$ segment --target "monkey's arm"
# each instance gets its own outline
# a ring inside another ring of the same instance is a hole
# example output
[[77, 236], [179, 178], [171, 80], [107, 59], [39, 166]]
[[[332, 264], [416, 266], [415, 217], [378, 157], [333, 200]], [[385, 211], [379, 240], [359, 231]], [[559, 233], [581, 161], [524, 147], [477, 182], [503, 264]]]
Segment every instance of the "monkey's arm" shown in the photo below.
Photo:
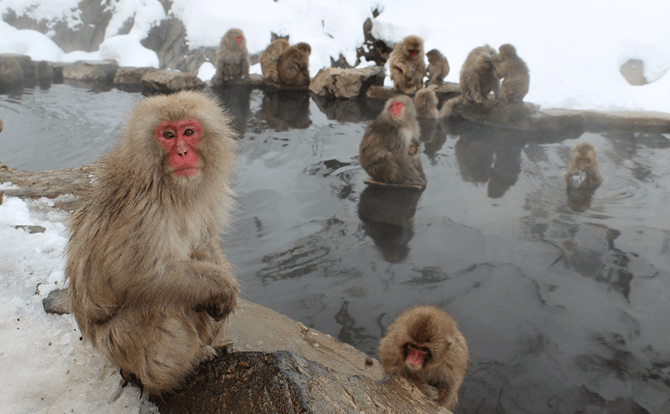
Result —
[[410, 79], [411, 77], [411, 72], [408, 67], [408, 66], [401, 62], [398, 62], [393, 65], [393, 67], [401, 72], [405, 78]]

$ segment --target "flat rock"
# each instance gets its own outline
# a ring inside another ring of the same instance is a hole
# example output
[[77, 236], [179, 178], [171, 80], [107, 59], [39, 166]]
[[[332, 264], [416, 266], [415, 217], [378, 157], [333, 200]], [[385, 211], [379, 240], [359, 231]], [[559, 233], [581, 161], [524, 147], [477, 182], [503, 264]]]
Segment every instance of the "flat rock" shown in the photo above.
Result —
[[[443, 82], [442, 84], [438, 85], [435, 91], [440, 103], [444, 100], [461, 94], [458, 83], [448, 82]], [[384, 100], [384, 101], [400, 93], [395, 91], [390, 87], [388, 87], [373, 85], [367, 91], [365, 95], [368, 99]]]
[[451, 413], [425, 398], [418, 389], [400, 377], [389, 377], [382, 381], [377, 381], [361, 376], [351, 376], [327, 368], [290, 351], [268, 352], [235, 352], [201, 364], [182, 390], [177, 393], [151, 398], [162, 414], [237, 413], [261, 414], [274, 413], [311, 413], [315, 414], [360, 413]]
[[171, 93], [183, 90], [201, 89], [205, 87], [205, 83], [200, 79], [194, 73], [173, 71], [164, 69], [149, 72], [142, 76], [141, 81], [144, 86], [149, 90], [149, 93]]
[[369, 87], [373, 85], [382, 86], [386, 75], [385, 70], [383, 66], [373, 66], [361, 69], [355, 68], [346, 69], [338, 68], [333, 68], [321, 69], [311, 81], [309, 87], [310, 92], [322, 97], [345, 98], [349, 99], [363, 96]]
[[227, 79], [217, 84], [210, 84], [214, 88], [223, 88], [231, 86], [247, 86], [257, 88], [262, 88], [267, 85], [263, 80], [262, 76], [258, 74], [249, 74], [249, 76], [245, 78], [237, 79]]
[[649, 133], [670, 133], [670, 114], [661, 112], [617, 111], [606, 112], [604, 111], [580, 110], [554, 109], [546, 109], [541, 112], [550, 116], [573, 116], [577, 114], [585, 117], [585, 125], [586, 131], [593, 132], [616, 131], [648, 132]]
[[59, 314], [57, 315], [69, 314], [68, 303], [67, 291], [64, 289], [57, 289], [50, 292], [46, 298], [42, 301], [45, 312], [51, 314]]
[[142, 82], [141, 80], [144, 75], [150, 72], [158, 70], [157, 68], [151, 67], [119, 67], [114, 76], [113, 81], [115, 85], [137, 86], [141, 86]]
[[108, 83], [112, 82], [116, 73], [118, 66], [114, 60], [106, 60], [104, 61], [78, 61], [64, 67], [62, 73], [63, 79], [67, 81], [69, 80], [73, 81], [84, 82]]

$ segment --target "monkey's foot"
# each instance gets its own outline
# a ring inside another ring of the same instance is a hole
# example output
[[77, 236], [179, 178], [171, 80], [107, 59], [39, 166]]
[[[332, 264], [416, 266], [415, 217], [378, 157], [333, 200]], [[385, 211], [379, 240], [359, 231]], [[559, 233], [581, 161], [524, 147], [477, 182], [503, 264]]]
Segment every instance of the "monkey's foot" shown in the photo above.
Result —
[[419, 191], [423, 191], [425, 189], [425, 185], [411, 184], [404, 183], [382, 182], [371, 179], [367, 179], [363, 182], [368, 185], [375, 185], [385, 187], [405, 188]]
[[129, 384], [133, 385], [140, 389], [140, 396], [142, 396], [144, 392], [144, 387], [140, 379], [133, 373], [125, 371], [121, 368], [119, 368], [119, 372], [122, 377], [124, 381], [121, 388], [125, 388]]

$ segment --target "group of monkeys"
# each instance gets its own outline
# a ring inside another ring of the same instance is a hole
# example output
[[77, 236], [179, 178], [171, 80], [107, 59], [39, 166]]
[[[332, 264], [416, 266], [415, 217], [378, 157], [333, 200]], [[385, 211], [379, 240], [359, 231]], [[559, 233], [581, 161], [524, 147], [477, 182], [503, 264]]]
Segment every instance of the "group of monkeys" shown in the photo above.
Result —
[[[176, 390], [200, 362], [226, 352], [215, 340], [225, 321], [237, 306], [239, 284], [226, 257], [219, 235], [228, 222], [235, 192], [230, 184], [236, 168], [237, 133], [231, 125], [231, 116], [213, 99], [203, 92], [183, 91], [176, 94], [149, 97], [136, 104], [126, 122], [119, 143], [94, 165], [95, 183], [90, 187], [82, 205], [68, 220], [70, 238], [66, 248], [69, 310], [73, 313], [83, 337], [118, 367], [122, 377], [155, 395]], [[452, 316], [436, 307], [420, 306], [405, 311], [389, 327], [379, 346], [379, 358], [385, 373], [406, 376], [428, 397], [451, 410], [458, 402], [458, 393], [468, 367], [469, 351], [467, 343]], [[413, 99], [402, 94], [388, 100], [381, 115], [368, 126], [360, 146], [360, 164], [375, 180], [426, 186], [418, 150], [417, 108], [422, 114], [428, 102], [436, 112], [437, 99], [432, 88], [421, 88]], [[300, 63], [310, 54], [308, 44], [289, 45], [284, 39], [276, 40], [261, 57], [264, 75], [281, 82], [309, 80], [308, 73]], [[474, 100], [485, 97], [486, 65], [496, 66], [493, 49], [481, 47], [467, 65], [475, 72], [466, 78], [470, 95]], [[594, 149], [585, 143], [576, 151], [565, 179], [579, 187], [598, 171]], [[228, 65], [246, 53], [220, 59], [216, 76], [245, 76], [249, 65]], [[246, 51], [243, 33], [234, 28], [225, 35], [220, 50]], [[393, 52], [390, 59], [394, 73], [411, 73], [412, 59], [397, 59]], [[398, 50], [413, 59], [422, 52], [411, 39]], [[413, 74], [400, 87], [420, 88]], [[429, 82], [437, 81], [443, 73], [433, 69]], [[511, 86], [507, 98], [520, 96]], [[514, 49], [501, 47], [502, 56]], [[428, 52], [439, 61], [441, 54]]]

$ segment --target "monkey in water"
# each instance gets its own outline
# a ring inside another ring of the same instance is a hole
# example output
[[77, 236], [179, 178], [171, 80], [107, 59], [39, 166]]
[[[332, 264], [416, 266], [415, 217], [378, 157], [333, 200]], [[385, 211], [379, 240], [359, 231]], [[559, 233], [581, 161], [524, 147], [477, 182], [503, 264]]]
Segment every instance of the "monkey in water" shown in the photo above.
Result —
[[246, 39], [242, 30], [236, 28], [232, 28], [225, 33], [216, 52], [216, 73], [211, 83], [218, 85], [222, 84], [225, 80], [247, 78], [249, 75], [249, 69], [250, 65], [249, 58], [249, 54], [246, 45]]
[[603, 179], [600, 173], [598, 164], [596, 160], [596, 149], [590, 143], [580, 143], [573, 148], [572, 157], [565, 176], [568, 189], [595, 189], [602, 183]]
[[468, 368], [470, 354], [466, 339], [459, 330], [457, 324], [449, 314], [434, 306], [419, 306], [405, 311], [388, 327], [386, 334], [380, 341], [379, 350], [379, 359], [384, 369], [385, 374], [400, 375], [411, 381], [430, 399], [451, 410], [458, 404], [458, 393]]
[[261, 68], [263, 76], [266, 80], [272, 83], [279, 83], [279, 79], [278, 66], [279, 60], [285, 51], [289, 49], [289, 44], [287, 40], [283, 38], [277, 38], [265, 49], [260, 58]]
[[67, 261], [65, 273], [69, 286], [69, 306], [85, 339], [119, 368], [122, 376], [154, 395], [173, 390], [200, 362], [217, 354], [212, 344], [223, 323], [236, 307], [239, 290], [238, 283], [225, 256], [218, 233], [228, 221], [228, 213], [233, 203], [231, 183], [237, 148], [230, 118], [216, 102], [201, 92], [186, 91], [171, 95], [159, 95], [147, 98], [135, 105], [125, 124], [120, 142], [95, 165], [96, 183], [90, 188], [80, 209], [73, 214], [68, 224], [70, 236], [66, 249]]
[[406, 184], [424, 187], [427, 181], [422, 166], [419, 151], [419, 144], [420, 130], [413, 101], [408, 96], [399, 95], [388, 99], [381, 114], [367, 126], [359, 148], [359, 160], [361, 165], [374, 181], [387, 183]]
[[426, 68], [424, 60], [424, 55], [423, 40], [417, 36], [411, 35], [406, 37], [399, 43], [395, 47], [391, 53], [389, 59], [390, 77], [394, 84], [394, 90], [406, 94], [414, 94], [422, 85], [424, 76], [426, 72]]
[[426, 56], [429, 62], [427, 69], [427, 79], [425, 86], [442, 84], [444, 79], [448, 74], [450, 70], [447, 58], [437, 49], [433, 49], [426, 53]]
[[494, 72], [493, 62], [497, 59], [498, 55], [496, 50], [487, 45], [473, 49], [468, 55], [460, 71], [460, 88], [462, 95], [463, 103], [474, 102], [479, 105], [483, 104], [492, 90], [496, 99], [499, 94], [499, 81]]
[[530, 79], [529, 70], [526, 64], [517, 54], [515, 47], [510, 44], [504, 44], [499, 47], [499, 57], [493, 61], [495, 75], [499, 78], [503, 79], [500, 89], [500, 98], [503, 102], [510, 103], [521, 103], [528, 92]]

